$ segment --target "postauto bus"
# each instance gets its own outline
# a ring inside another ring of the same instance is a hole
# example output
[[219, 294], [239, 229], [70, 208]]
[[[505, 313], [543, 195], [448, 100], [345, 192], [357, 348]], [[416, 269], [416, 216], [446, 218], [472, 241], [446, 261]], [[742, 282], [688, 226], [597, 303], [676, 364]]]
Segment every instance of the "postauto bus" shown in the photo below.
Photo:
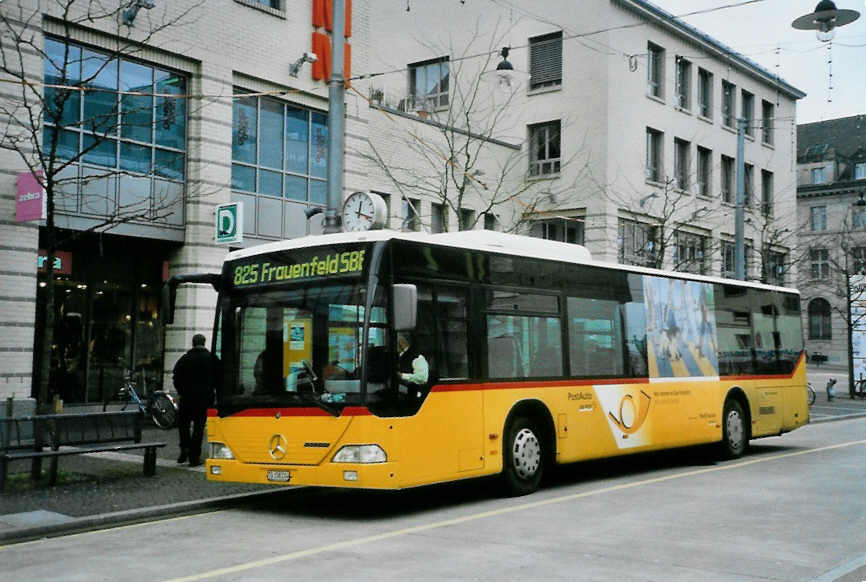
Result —
[[[215, 407], [208, 413], [207, 479], [219, 481], [392, 489], [498, 474], [512, 495], [534, 491], [550, 465], [704, 443], [716, 443], [729, 458], [742, 455], [751, 439], [785, 433], [809, 422], [799, 294], [790, 289], [594, 261], [582, 246], [487, 231], [430, 234], [372, 231], [324, 235], [277, 242], [229, 253], [220, 274], [179, 275], [170, 279], [168, 298], [181, 283], [211, 283], [219, 292], [212, 347], [223, 363]], [[427, 363], [422, 377], [406, 383], [397, 350], [402, 334]]]

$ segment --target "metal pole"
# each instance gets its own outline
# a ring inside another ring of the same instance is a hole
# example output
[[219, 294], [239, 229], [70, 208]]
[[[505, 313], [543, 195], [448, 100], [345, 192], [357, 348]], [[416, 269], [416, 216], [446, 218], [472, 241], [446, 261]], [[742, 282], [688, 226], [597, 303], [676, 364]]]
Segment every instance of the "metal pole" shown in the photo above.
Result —
[[345, 110], [344, 95], [345, 89], [344, 74], [345, 12], [345, 0], [333, 0], [332, 21], [331, 52], [332, 66], [329, 81], [329, 100], [328, 123], [329, 141], [328, 145], [327, 198], [327, 205], [324, 228], [325, 234], [341, 232], [339, 212], [342, 205], [343, 189], [343, 165], [345, 122]]
[[745, 183], [744, 140], [745, 131], [747, 120], [742, 118], [737, 120], [737, 139], [736, 184], [735, 237], [735, 277], [739, 280], [745, 280], [745, 260], [744, 237], [744, 187]]

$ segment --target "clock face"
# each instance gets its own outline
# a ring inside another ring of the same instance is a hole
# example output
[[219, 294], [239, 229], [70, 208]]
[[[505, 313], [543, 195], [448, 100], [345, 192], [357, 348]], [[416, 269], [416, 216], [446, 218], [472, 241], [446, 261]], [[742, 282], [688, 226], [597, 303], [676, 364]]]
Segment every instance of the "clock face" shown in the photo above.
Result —
[[364, 192], [356, 192], [349, 197], [344, 203], [342, 215], [343, 229], [346, 231], [360, 231], [369, 230], [381, 226], [382, 214], [377, 207], [376, 201], [371, 195]]

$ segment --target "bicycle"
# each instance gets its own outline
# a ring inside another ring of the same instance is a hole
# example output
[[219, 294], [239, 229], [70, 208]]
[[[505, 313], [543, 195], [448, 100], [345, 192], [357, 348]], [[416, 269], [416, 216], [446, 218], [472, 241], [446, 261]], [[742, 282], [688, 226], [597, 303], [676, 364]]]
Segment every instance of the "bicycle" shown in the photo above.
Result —
[[146, 395], [144, 400], [138, 395], [135, 382], [132, 378], [132, 373], [128, 372], [118, 395], [122, 402], [121, 410], [125, 410], [131, 401], [135, 402], [142, 414], [146, 417], [150, 418], [157, 427], [166, 430], [170, 429], [176, 426], [178, 415], [178, 405], [176, 400], [170, 393], [160, 390], [152, 391]]
[[816, 399], [816, 392], [811, 383], [807, 381], [807, 385], [808, 403], [810, 407], [815, 403]]

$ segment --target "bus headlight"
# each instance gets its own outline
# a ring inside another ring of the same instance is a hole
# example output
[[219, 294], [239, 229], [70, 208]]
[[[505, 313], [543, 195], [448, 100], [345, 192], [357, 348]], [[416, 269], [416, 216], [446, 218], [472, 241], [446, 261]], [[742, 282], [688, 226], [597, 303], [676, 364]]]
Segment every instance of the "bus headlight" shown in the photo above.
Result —
[[387, 456], [384, 450], [378, 445], [372, 444], [366, 445], [347, 445], [342, 447], [333, 458], [331, 462], [340, 463], [383, 463], [387, 461]]
[[225, 444], [218, 442], [209, 442], [210, 449], [209, 458], [214, 459], [234, 459], [232, 451]]

